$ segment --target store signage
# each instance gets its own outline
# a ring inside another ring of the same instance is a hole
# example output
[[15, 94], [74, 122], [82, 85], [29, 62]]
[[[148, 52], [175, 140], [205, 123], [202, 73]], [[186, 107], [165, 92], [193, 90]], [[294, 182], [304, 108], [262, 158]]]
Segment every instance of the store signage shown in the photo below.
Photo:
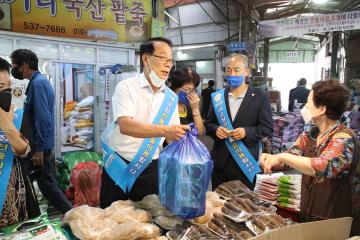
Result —
[[151, 33], [151, 37], [164, 37], [165, 26], [165, 22], [161, 20], [154, 18], [152, 20]]
[[243, 51], [247, 50], [247, 46], [246, 42], [230, 42], [227, 47], [230, 52]]
[[342, 31], [349, 30], [360, 29], [360, 11], [353, 11], [351, 12], [347, 12], [332, 14], [315, 15], [307, 17], [303, 17], [283, 19], [264, 21], [259, 21], [259, 31], [262, 36], [267, 38], [271, 37], [286, 36], [300, 35], [307, 34], [325, 32]]
[[298, 51], [288, 51], [287, 53], [286, 51], [286, 56], [289, 58], [296, 57], [300, 56], [300, 52]]
[[[152, 1], [148, 0], [0, 0], [0, 29], [23, 33], [63, 37], [112, 41], [131, 42], [140, 42], [150, 37], [150, 30], [152, 19]], [[163, 5], [163, 1], [159, 1], [159, 5]]]
[[24, 101], [26, 97], [25, 93], [29, 81], [27, 80], [19, 80], [11, 78], [12, 99], [12, 104], [17, 108], [23, 108]]

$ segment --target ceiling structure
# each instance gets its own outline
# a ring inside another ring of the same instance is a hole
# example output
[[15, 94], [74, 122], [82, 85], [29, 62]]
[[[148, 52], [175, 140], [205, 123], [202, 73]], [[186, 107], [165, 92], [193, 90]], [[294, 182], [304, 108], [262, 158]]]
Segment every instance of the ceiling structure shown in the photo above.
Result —
[[332, 0], [324, 1], [320, 4], [315, 0], [256, 0], [252, 1], [246, 0], [237, 0], [240, 2], [247, 4], [251, 4], [254, 10], [256, 10], [260, 14], [264, 12], [264, 20], [270, 20], [289, 17], [296, 16], [303, 14], [317, 14], [315, 13], [323, 14], [343, 12], [356, 10], [360, 10], [360, 0]]
[[[314, 14], [326, 14], [351, 11], [360, 10], [360, 0], [165, 0], [165, 4], [166, 12], [168, 16], [167, 36], [173, 39], [176, 45], [199, 44], [201, 39], [205, 39], [208, 42], [227, 42], [233, 39], [240, 38], [245, 41], [253, 37], [245, 35], [249, 32], [256, 31], [257, 22], [264, 20], [269, 20], [305, 16], [310, 16]], [[326, 33], [317, 33], [315, 34], [308, 34], [321, 40], [325, 37]]]

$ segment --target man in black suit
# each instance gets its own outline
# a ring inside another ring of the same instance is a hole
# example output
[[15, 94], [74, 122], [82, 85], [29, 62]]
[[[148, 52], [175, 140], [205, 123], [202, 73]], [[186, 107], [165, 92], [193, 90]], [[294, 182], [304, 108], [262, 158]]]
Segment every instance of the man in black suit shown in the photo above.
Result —
[[212, 178], [212, 182], [214, 190], [219, 185], [225, 182], [233, 180], [240, 180], [252, 190], [255, 185], [255, 180], [251, 183], [234, 159], [226, 145], [225, 139], [230, 138], [230, 141], [241, 140], [257, 162], [259, 157], [260, 149], [260, 143], [261, 139], [272, 134], [273, 130], [272, 125], [272, 116], [271, 109], [267, 93], [261, 90], [252, 87], [245, 83], [245, 78], [249, 76], [248, 62], [247, 57], [239, 54], [232, 54], [229, 58], [226, 67], [226, 74], [229, 86], [226, 87], [224, 94], [226, 109], [234, 130], [230, 131], [220, 125], [215, 114], [213, 101], [210, 108], [206, 123], [207, 134], [211, 136], [215, 141], [212, 153], [212, 158], [214, 161], [214, 169]]
[[214, 86], [215, 84], [214, 80], [209, 80], [208, 84], [208, 88], [204, 89], [201, 94], [202, 98], [202, 103], [203, 101], [202, 108], [202, 117], [205, 119], [209, 111], [210, 106], [211, 102], [211, 95], [214, 91], [215, 92]]
[[305, 104], [307, 101], [308, 96], [310, 92], [310, 90], [306, 88], [307, 81], [305, 78], [301, 78], [297, 83], [297, 87], [290, 90], [289, 97], [289, 104], [288, 109], [290, 112], [294, 111], [294, 107], [295, 102], [299, 104], [300, 105], [296, 106], [295, 107], [299, 109], [303, 108]]

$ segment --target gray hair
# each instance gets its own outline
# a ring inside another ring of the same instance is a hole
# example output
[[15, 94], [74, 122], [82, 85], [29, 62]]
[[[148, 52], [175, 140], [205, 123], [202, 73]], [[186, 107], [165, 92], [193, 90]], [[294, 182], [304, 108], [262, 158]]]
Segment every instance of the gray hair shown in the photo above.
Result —
[[227, 66], [231, 58], [235, 57], [239, 57], [241, 58], [243, 62], [245, 67], [248, 68], [248, 57], [245, 55], [238, 53], [231, 53], [228, 57], [226, 62], [226, 66]]

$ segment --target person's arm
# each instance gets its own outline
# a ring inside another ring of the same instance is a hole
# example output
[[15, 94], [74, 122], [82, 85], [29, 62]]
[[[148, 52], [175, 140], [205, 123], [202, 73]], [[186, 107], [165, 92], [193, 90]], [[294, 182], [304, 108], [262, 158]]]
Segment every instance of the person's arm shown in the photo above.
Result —
[[333, 137], [320, 155], [312, 158], [300, 156], [288, 153], [283, 153], [276, 155], [270, 155], [266, 154], [261, 157], [261, 164], [263, 167], [265, 173], [271, 173], [271, 170], [274, 166], [283, 165], [285, 164], [307, 175], [312, 176], [324, 177], [328, 178], [332, 178], [336, 177], [342, 173], [349, 170], [353, 160], [354, 156], [354, 144], [353, 140], [350, 135], [346, 136], [340, 134]]
[[203, 120], [199, 111], [195, 116], [193, 113], [193, 117], [194, 123], [199, 132], [199, 136], [203, 136], [205, 133], [205, 128]]
[[9, 111], [10, 112], [5, 112], [4, 110], [0, 108], [0, 128], [4, 133], [8, 140], [16, 156], [22, 156], [28, 152], [29, 152], [29, 145], [21, 136], [21, 135], [16, 128], [13, 123], [13, 115], [14, 107], [12, 106]]
[[175, 140], [179, 140], [185, 134], [188, 129], [189, 131], [189, 126], [185, 125], [171, 125], [169, 126], [161, 125], [145, 124], [134, 119], [130, 117], [121, 117], [117, 120], [122, 134], [130, 136], [136, 138], [142, 138], [161, 137], [165, 137], [168, 142], [174, 141]]
[[[129, 89], [125, 82], [120, 82], [117, 86], [114, 94], [112, 99], [113, 101], [113, 109], [114, 117], [119, 125], [120, 131], [122, 134], [137, 138], [165, 137], [169, 141], [177, 140], [182, 137], [189, 128], [188, 126], [178, 125], [167, 126], [148, 124], [140, 122], [135, 119], [135, 106]], [[175, 112], [178, 111], [176, 107]]]
[[51, 116], [50, 107], [47, 98], [46, 89], [44, 85], [40, 82], [34, 82], [32, 87], [36, 92], [32, 92], [32, 96], [34, 100], [34, 111], [35, 129], [34, 127], [35, 133], [34, 140], [35, 152], [44, 152], [46, 144], [48, 141], [49, 135], [51, 131], [51, 121], [52, 117]]
[[308, 157], [299, 156], [287, 153], [279, 153], [278, 156], [281, 163], [287, 165], [292, 168], [306, 175], [311, 176], [315, 176], [315, 170], [312, 165], [312, 159]]
[[290, 90], [289, 97], [289, 102], [288, 109], [289, 111], [293, 111], [294, 101], [293, 94], [293, 90], [294, 89]]
[[206, 131], [207, 135], [212, 136], [210, 137], [216, 138], [216, 132], [219, 127], [220, 127], [216, 118], [215, 112], [211, 101], [210, 107], [206, 120], [206, 125], [205, 123]]
[[269, 97], [265, 95], [262, 100], [262, 104], [260, 106], [257, 122], [256, 126], [244, 127], [245, 133], [245, 138], [243, 139], [244, 143], [256, 143], [262, 139], [263, 138], [269, 136], [273, 133], [272, 120], [272, 115], [270, 103], [268, 98]]
[[220, 140], [226, 139], [229, 137], [230, 133], [227, 129], [223, 127], [218, 124], [215, 112], [213, 108], [212, 103], [210, 107], [210, 108], [206, 122], [206, 128], [207, 134], [213, 138], [214, 139], [222, 139]]
[[199, 134], [199, 136], [203, 136], [205, 132], [205, 129], [202, 117], [201, 118], [200, 110], [199, 105], [200, 107], [200, 99], [197, 95], [196, 93], [194, 94], [189, 94], [188, 97], [189, 100], [192, 113], [193, 121], [195, 125], [198, 130]]

